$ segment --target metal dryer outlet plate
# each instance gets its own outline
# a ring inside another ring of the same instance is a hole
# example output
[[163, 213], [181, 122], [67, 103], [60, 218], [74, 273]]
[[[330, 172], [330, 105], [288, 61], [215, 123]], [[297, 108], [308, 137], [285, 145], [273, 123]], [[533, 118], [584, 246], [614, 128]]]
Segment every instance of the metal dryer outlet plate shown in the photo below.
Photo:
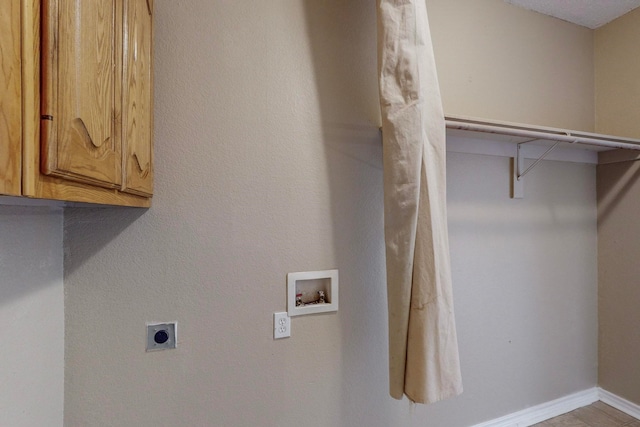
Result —
[[177, 322], [169, 323], [147, 324], [147, 342], [146, 351], [151, 351], [169, 349], [174, 349], [177, 345]]

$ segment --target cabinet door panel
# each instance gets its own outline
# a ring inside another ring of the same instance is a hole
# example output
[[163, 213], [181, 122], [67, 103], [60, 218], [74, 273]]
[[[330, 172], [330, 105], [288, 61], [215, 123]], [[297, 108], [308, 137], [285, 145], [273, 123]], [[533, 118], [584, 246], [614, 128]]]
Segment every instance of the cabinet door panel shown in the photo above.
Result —
[[21, 163], [22, 141], [22, 113], [20, 49], [20, 0], [2, 0], [1, 4], [2, 10], [0, 14], [0, 194], [11, 195], [21, 195]]
[[153, 145], [152, 141], [153, 127], [153, 107], [152, 94], [153, 86], [152, 71], [153, 31], [152, 22], [153, 0], [125, 0], [124, 26], [123, 93], [123, 191], [145, 196], [151, 196], [153, 191]]
[[120, 104], [115, 100], [120, 98], [121, 82], [116, 77], [116, 71], [121, 64], [117, 46], [123, 41], [118, 26], [121, 25], [122, 2], [113, 0], [50, 0], [45, 2], [43, 25], [43, 76], [42, 167], [43, 173], [111, 188], [119, 188], [121, 183], [121, 132], [115, 122], [120, 113]]

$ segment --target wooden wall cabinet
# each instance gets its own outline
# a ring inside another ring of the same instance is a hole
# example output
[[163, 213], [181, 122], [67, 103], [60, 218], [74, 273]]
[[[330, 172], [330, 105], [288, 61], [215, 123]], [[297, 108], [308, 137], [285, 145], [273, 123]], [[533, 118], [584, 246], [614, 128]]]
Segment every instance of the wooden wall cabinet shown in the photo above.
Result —
[[2, 0], [3, 11], [0, 15], [0, 52], [3, 65], [0, 72], [0, 194], [63, 201], [148, 207], [153, 191], [153, 18], [153, 0], [44, 0]]
[[3, 0], [2, 10], [0, 14], [0, 52], [1, 58], [0, 65], [0, 194], [17, 196], [21, 194], [22, 115], [22, 87], [21, 68], [20, 19], [21, 13], [19, 0]]

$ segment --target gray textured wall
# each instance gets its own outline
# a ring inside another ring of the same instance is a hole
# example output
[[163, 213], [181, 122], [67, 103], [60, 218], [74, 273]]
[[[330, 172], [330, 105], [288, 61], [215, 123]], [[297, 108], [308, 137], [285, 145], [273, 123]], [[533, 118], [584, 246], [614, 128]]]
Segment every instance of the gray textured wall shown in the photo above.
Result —
[[[381, 145], [378, 130], [375, 6], [369, 1], [192, 1], [156, 2], [156, 134], [157, 192], [149, 212], [132, 209], [70, 209], [65, 212], [66, 364], [65, 420], [68, 426], [142, 426], [230, 426], [381, 427], [398, 426], [465, 427], [596, 385], [596, 227], [594, 167], [550, 162], [530, 174], [525, 201], [508, 200], [508, 162], [505, 158], [452, 154], [449, 159], [449, 189], [454, 288], [465, 390], [461, 397], [426, 407], [392, 400], [387, 393], [387, 341], [383, 230]], [[272, 337], [272, 313], [284, 310], [286, 272], [339, 268], [340, 272], [340, 312], [292, 319], [292, 338], [276, 341]], [[179, 349], [145, 354], [145, 321], [179, 321]]]
[[0, 205], [0, 323], [1, 327], [0, 340], [2, 348], [0, 352], [0, 425], [34, 427], [42, 426], [61, 427], [63, 423], [64, 341], [63, 248], [63, 217], [61, 208], [9, 206]]

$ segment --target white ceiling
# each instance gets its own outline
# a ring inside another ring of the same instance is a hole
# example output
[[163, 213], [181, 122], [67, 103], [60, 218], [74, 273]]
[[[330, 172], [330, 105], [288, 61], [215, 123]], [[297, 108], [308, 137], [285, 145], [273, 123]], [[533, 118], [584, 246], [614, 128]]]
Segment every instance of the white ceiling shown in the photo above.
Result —
[[594, 29], [599, 27], [615, 19], [640, 6], [640, 0], [504, 0], [507, 2], [531, 10], [548, 15], [583, 26]]

